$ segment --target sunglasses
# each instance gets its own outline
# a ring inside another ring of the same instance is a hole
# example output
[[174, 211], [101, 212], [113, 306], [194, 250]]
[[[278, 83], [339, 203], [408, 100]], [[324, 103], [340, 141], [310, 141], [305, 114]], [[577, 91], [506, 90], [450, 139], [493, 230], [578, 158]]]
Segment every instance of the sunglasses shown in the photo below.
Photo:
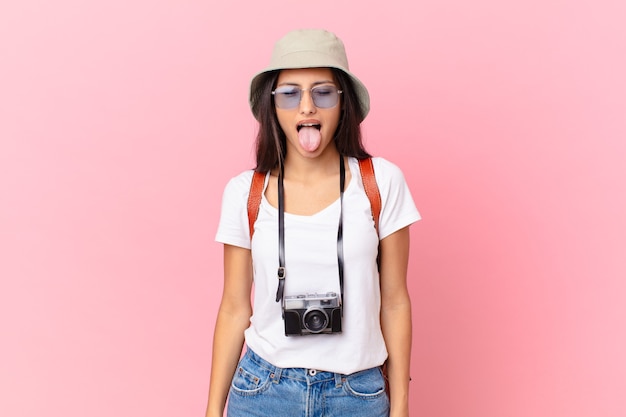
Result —
[[283, 109], [293, 109], [299, 106], [304, 91], [309, 91], [314, 105], [318, 108], [331, 108], [337, 105], [339, 100], [339, 95], [343, 92], [332, 85], [320, 85], [309, 89], [301, 89], [295, 86], [281, 86], [272, 91], [276, 107]]

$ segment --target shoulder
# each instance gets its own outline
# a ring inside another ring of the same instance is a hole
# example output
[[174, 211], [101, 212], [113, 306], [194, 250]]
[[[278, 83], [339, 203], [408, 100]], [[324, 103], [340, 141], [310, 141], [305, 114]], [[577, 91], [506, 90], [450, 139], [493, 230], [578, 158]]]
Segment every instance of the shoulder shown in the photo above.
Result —
[[398, 230], [411, 224], [420, 219], [420, 215], [415, 206], [409, 187], [402, 171], [397, 165], [383, 158], [373, 158], [373, 162], [376, 179], [381, 195], [382, 205], [380, 220], [379, 233], [381, 240]]
[[249, 249], [250, 240], [248, 232], [247, 203], [253, 172], [251, 169], [243, 172], [229, 180], [224, 189], [222, 201], [220, 220], [216, 237], [216, 241], [227, 244], [244, 248]]
[[383, 170], [386, 172], [401, 172], [400, 168], [397, 165], [390, 161], [382, 157], [372, 157], [373, 164], [375, 169]]
[[245, 195], [246, 197], [249, 192], [253, 174], [255, 172], [252, 170], [247, 170], [231, 178], [226, 184], [224, 192], [225, 196], [240, 196]]
[[399, 166], [388, 160], [384, 158], [380, 157], [373, 157], [372, 160], [374, 168], [374, 172], [376, 177], [377, 183], [380, 185], [385, 185], [397, 183], [401, 183], [405, 182], [404, 175], [402, 171]]
[[[406, 182], [402, 170], [397, 165], [382, 157], [371, 157], [376, 182], [380, 189], [386, 189], [390, 187], [404, 184]], [[359, 160], [355, 158], [350, 158], [350, 163], [353, 168], [359, 170], [355, 172], [360, 172]]]

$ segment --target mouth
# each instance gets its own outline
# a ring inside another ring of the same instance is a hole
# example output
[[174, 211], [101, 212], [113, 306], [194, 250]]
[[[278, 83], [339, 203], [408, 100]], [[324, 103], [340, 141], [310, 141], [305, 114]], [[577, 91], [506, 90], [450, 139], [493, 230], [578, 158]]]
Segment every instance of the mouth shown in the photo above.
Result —
[[304, 127], [312, 127], [318, 129], [316, 130], [320, 130], [321, 129], [321, 125], [318, 123], [299, 123], [296, 128], [298, 132]]

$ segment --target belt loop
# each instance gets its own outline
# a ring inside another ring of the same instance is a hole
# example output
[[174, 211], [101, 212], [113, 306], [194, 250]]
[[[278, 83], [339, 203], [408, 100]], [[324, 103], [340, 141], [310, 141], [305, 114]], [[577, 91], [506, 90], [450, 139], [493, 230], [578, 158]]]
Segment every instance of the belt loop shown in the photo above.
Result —
[[336, 384], [336, 388], [338, 388], [342, 386], [343, 380], [343, 375], [339, 373], [334, 373], [335, 382]]
[[281, 375], [282, 375], [282, 371], [283, 369], [279, 367], [274, 367], [274, 368], [271, 375], [272, 382], [277, 385], [280, 381]]

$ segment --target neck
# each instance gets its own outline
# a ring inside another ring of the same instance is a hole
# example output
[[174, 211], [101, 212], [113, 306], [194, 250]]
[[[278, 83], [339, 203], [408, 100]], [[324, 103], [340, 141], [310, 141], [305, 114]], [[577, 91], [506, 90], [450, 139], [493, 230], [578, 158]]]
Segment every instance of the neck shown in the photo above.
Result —
[[339, 154], [335, 147], [329, 147], [328, 151], [314, 158], [306, 158], [296, 153], [295, 155], [288, 155], [285, 161], [285, 176], [296, 180], [300, 179], [310, 181], [310, 180], [331, 175], [336, 175], [339, 171]]

